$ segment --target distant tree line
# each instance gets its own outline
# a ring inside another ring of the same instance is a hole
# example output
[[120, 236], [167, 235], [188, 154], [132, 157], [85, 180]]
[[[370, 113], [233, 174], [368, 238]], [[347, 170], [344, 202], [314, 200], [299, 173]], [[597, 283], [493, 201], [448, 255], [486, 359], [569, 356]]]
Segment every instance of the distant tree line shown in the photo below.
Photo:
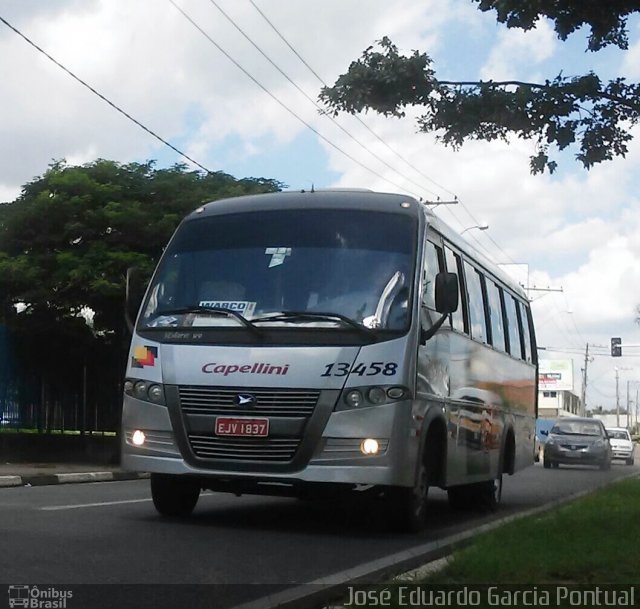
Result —
[[0, 391], [0, 415], [5, 425], [31, 427], [44, 431], [52, 429], [116, 429], [119, 421], [121, 384], [129, 338], [124, 318], [126, 268], [136, 266], [150, 274], [167, 242], [182, 217], [202, 203], [222, 198], [281, 190], [283, 185], [275, 180], [260, 178], [237, 179], [223, 172], [207, 173], [188, 170], [184, 164], [157, 170], [153, 162], [124, 164], [101, 159], [81, 166], [70, 166], [64, 161], [53, 162], [44, 174], [25, 185], [15, 202], [0, 205]]

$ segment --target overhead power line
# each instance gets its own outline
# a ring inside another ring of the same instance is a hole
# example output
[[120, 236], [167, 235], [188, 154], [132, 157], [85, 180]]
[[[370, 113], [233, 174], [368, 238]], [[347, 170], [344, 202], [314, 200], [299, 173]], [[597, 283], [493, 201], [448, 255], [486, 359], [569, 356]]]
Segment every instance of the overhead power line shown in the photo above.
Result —
[[257, 44], [236, 22], [233, 18], [229, 16], [215, 0], [209, 0], [230, 23], [265, 59], [319, 111], [320, 115], [326, 117], [338, 128], [353, 141], [386, 167], [418, 188], [424, 190], [438, 197], [438, 195], [401, 172], [369, 148], [329, 114], [308, 94]]
[[[457, 195], [431, 178], [414, 165], [390, 145], [378, 134], [365, 123], [360, 117], [356, 115], [356, 120], [391, 152], [413, 170], [415, 171], [425, 179], [438, 188], [457, 199]], [[324, 87], [328, 86], [324, 80], [309, 64], [266, 15], [255, 3], [254, 0], [249, 0], [251, 4], [255, 9], [283, 42]]]
[[86, 88], [136, 125], [181, 156], [208, 173], [213, 173], [212, 171], [179, 149], [146, 126], [94, 88], [62, 64], [5, 19], [0, 16], [0, 21], [53, 63]]
[[[320, 132], [281, 100], [246, 69], [228, 52], [209, 35], [188, 13], [173, 0], [167, 1], [174, 6], [191, 25], [197, 29], [209, 42], [251, 80], [284, 109], [326, 143], [362, 168], [379, 178], [383, 179], [390, 184], [401, 190], [405, 190], [404, 187], [389, 179], [382, 176], [373, 169], [369, 167], [344, 150]], [[415, 198], [420, 198], [420, 195], [410, 192]]]

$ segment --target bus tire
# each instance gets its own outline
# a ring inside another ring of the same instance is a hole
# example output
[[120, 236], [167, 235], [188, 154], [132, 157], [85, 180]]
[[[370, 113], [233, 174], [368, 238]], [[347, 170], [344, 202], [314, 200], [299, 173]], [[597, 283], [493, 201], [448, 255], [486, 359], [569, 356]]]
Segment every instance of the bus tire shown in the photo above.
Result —
[[469, 508], [470, 495], [466, 486], [462, 485], [463, 486], [452, 487], [447, 489], [448, 501], [450, 507], [455, 510], [463, 511]]
[[188, 516], [194, 509], [198, 500], [200, 492], [200, 482], [196, 479], [184, 476], [161, 474], [156, 474], [152, 473], [150, 477], [151, 493], [153, 502], [156, 509], [161, 516], [173, 517]]
[[495, 479], [484, 482], [458, 486], [447, 489], [448, 499], [450, 507], [456, 510], [476, 510], [484, 512], [491, 511], [495, 511], [501, 503], [502, 495], [502, 486], [503, 478], [501, 473]]
[[390, 498], [391, 500], [392, 516], [394, 527], [402, 532], [409, 533], [417, 533], [423, 530], [426, 525], [427, 506], [428, 502], [429, 478], [427, 468], [421, 459], [417, 476], [417, 480], [414, 487], [397, 487], [392, 489]]
[[494, 480], [491, 480], [481, 484], [479, 490], [478, 497], [481, 509], [484, 511], [496, 511], [499, 507], [502, 500], [503, 476], [501, 472]]

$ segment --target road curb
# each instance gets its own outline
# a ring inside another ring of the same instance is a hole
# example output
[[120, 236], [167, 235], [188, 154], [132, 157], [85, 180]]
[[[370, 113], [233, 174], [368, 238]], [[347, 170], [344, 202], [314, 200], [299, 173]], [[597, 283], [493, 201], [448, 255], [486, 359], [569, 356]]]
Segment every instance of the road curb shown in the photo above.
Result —
[[7, 487], [18, 486], [22, 485], [22, 480], [20, 476], [0, 476], [0, 487]]
[[97, 472], [76, 472], [56, 474], [36, 474], [0, 476], [0, 488], [23, 486], [41, 486], [59, 484], [69, 484], [95, 482], [103, 482], [133, 480], [148, 478], [149, 473], [127, 472], [95, 471]]

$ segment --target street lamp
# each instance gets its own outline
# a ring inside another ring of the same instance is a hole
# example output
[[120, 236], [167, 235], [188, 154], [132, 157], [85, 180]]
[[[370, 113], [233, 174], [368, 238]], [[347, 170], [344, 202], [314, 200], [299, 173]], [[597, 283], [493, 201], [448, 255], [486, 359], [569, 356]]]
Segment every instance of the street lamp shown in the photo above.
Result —
[[477, 225], [476, 225], [466, 228], [460, 233], [461, 235], [468, 231], [473, 229], [477, 229], [481, 231], [486, 231], [489, 227], [490, 226], [486, 223], [482, 223]]

